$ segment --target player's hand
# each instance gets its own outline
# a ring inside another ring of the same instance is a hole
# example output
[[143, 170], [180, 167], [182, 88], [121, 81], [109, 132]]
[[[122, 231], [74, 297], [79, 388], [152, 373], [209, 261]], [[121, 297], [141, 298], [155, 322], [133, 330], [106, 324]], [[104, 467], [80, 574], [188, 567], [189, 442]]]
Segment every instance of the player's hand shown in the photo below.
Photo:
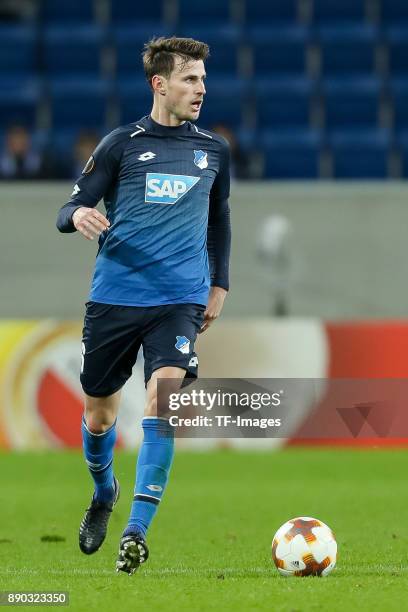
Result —
[[220, 287], [212, 286], [210, 292], [207, 307], [204, 313], [204, 321], [198, 333], [202, 333], [207, 330], [210, 325], [218, 318], [222, 310], [225, 298], [227, 294], [226, 290]]
[[92, 240], [97, 237], [110, 226], [110, 223], [104, 215], [94, 208], [80, 207], [73, 212], [72, 219], [73, 223], [76, 229], [89, 240]]

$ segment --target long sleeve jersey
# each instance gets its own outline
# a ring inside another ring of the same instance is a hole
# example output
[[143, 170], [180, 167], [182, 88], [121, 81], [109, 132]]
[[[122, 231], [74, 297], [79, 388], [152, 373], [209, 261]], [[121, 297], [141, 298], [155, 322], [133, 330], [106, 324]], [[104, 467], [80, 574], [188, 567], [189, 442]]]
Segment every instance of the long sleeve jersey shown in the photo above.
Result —
[[175, 303], [192, 303], [207, 304], [210, 284], [229, 289], [228, 275], [231, 235], [228, 200], [230, 187], [229, 148], [222, 136], [202, 129], [189, 122], [176, 127], [163, 126], [148, 116], [137, 122], [117, 128], [102, 140], [89, 160], [75, 186], [70, 200], [58, 212], [57, 227], [62, 232], [75, 232], [72, 215], [80, 206], [93, 207], [103, 198], [110, 227], [101, 234], [90, 293], [90, 300], [111, 304], [137, 306], [150, 306]]

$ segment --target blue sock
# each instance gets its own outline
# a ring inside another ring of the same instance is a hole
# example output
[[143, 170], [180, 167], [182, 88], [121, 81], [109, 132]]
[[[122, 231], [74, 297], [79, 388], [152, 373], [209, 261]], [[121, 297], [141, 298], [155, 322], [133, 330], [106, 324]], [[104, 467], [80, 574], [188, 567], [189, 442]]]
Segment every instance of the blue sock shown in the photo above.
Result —
[[116, 420], [108, 430], [99, 434], [91, 432], [88, 428], [84, 416], [82, 422], [82, 432], [83, 446], [86, 462], [95, 484], [95, 491], [94, 496], [98, 501], [105, 502], [111, 502], [115, 494], [113, 472], [113, 450], [116, 438]]
[[142, 424], [144, 432], [144, 439], [139, 452], [136, 469], [136, 482], [132, 506], [127, 528], [122, 535], [138, 532], [144, 537], [157, 509], [165, 489], [174, 454], [174, 432], [167, 420], [147, 417], [143, 419]]

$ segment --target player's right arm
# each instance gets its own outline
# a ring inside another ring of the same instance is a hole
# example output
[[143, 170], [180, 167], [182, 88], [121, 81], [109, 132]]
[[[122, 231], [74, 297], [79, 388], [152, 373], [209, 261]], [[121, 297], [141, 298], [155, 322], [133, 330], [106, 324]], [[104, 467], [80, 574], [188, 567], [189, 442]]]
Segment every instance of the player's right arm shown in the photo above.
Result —
[[57, 221], [57, 227], [60, 232], [66, 233], [78, 231], [88, 239], [92, 240], [110, 227], [110, 221], [100, 212], [95, 208], [99, 201], [105, 195], [116, 179], [124, 146], [128, 139], [128, 134], [115, 130], [101, 141], [88, 161], [80, 177], [76, 183], [70, 199], [59, 211]]

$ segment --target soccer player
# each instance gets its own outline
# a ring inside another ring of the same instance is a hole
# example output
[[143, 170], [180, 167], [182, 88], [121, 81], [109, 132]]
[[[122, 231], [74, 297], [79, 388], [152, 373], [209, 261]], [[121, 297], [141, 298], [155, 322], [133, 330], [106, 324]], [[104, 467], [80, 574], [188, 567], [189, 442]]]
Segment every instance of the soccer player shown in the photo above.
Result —
[[[205, 94], [205, 61], [210, 50], [206, 44], [190, 38], [155, 38], [145, 45], [143, 60], [145, 73], [153, 94], [153, 105], [150, 115], [113, 131], [101, 141], [90, 158], [74, 188], [70, 201], [59, 210], [57, 226], [61, 232], [79, 232], [90, 241], [99, 236], [99, 246], [83, 330], [81, 380], [85, 396], [85, 408], [82, 423], [83, 449], [95, 490], [80, 526], [79, 545], [84, 554], [94, 554], [104, 541], [111, 512], [119, 497], [119, 484], [113, 473], [113, 451], [121, 389], [131, 374], [139, 349], [143, 346], [146, 398], [142, 424], [144, 437], [137, 460], [135, 490], [128, 523], [121, 538], [116, 569], [131, 574], [148, 558], [146, 534], [165, 490], [174, 452], [174, 432], [168, 421], [159, 416], [157, 402], [157, 378], [166, 379], [177, 389], [184, 384], [183, 378], [197, 378], [198, 359], [193, 347], [198, 333], [205, 331], [220, 314], [229, 286], [228, 272], [231, 237], [229, 211], [229, 148], [222, 136], [199, 128], [193, 123], [198, 119]], [[103, 197], [107, 216], [94, 208]]]

